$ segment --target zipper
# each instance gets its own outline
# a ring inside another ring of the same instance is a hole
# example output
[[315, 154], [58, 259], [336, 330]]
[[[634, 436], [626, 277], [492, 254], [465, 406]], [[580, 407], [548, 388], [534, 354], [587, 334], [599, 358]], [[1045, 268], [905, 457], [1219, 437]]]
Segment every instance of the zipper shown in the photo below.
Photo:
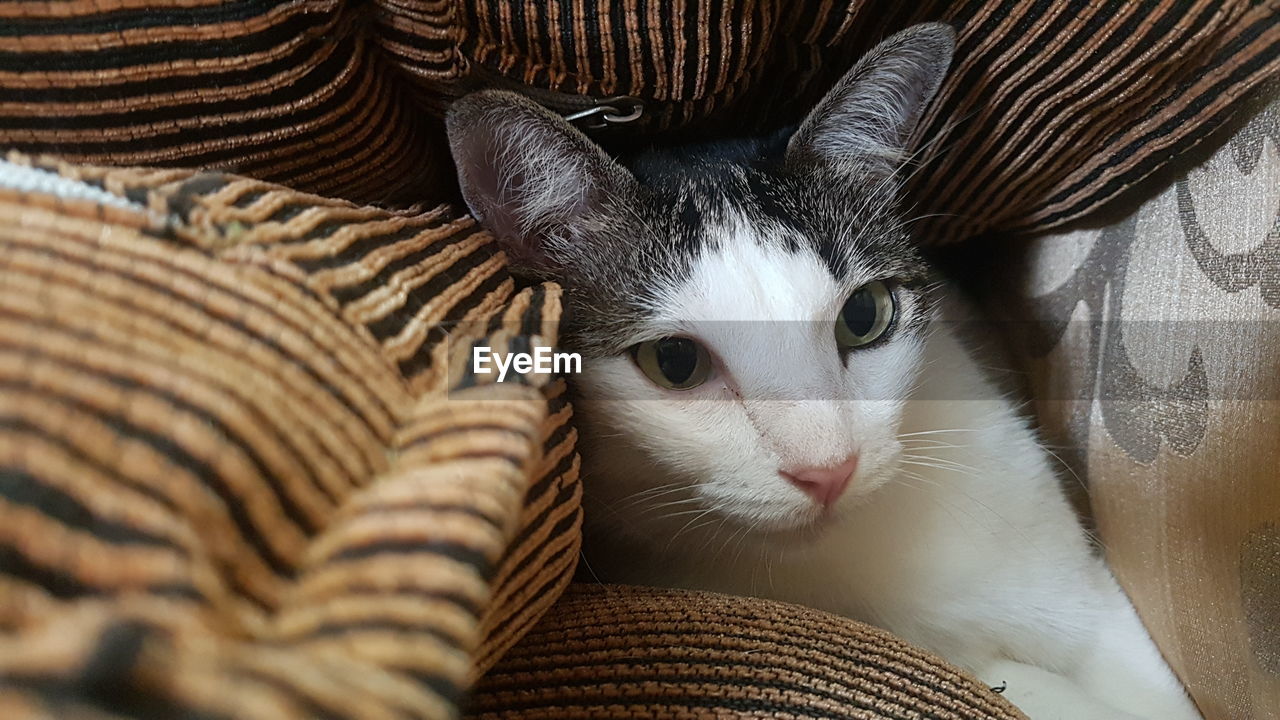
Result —
[[633, 96], [621, 95], [602, 98], [566, 93], [528, 86], [510, 79], [482, 65], [471, 63], [471, 80], [468, 90], [477, 90], [485, 87], [509, 90], [525, 96], [563, 116], [567, 121], [588, 130], [596, 130], [630, 124], [640, 119], [645, 111], [644, 100]]
[[636, 121], [643, 115], [644, 109], [643, 101], [632, 96], [614, 96], [600, 100], [598, 104], [590, 108], [562, 115], [568, 122], [581, 124], [585, 129], [599, 129], [611, 126], [623, 125]]

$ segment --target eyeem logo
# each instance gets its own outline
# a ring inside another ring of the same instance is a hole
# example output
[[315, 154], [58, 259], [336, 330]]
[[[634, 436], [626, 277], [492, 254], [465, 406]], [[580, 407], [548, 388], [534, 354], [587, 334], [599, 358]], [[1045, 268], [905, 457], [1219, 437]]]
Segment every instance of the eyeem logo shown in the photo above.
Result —
[[486, 346], [478, 346], [473, 348], [472, 367], [476, 375], [485, 375], [498, 372], [497, 382], [503, 382], [509, 370], [513, 370], [519, 374], [560, 374], [581, 372], [581, 356], [577, 353], [566, 353], [554, 352], [552, 348], [538, 345], [532, 353], [498, 353]]

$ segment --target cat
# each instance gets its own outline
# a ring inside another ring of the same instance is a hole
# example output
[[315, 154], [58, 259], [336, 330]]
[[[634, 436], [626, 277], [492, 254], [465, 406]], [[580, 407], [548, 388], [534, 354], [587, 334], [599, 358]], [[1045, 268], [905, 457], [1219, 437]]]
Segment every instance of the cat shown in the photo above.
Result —
[[582, 373], [573, 378], [583, 457], [588, 562], [605, 581], [695, 588], [799, 603], [874, 624], [939, 654], [994, 686], [1032, 719], [1180, 720], [1200, 717], [1081, 527], [1035, 434], [959, 335], [966, 309], [921, 256], [900, 213], [899, 196], [912, 134], [949, 69], [955, 34], [946, 24], [922, 24], [892, 35], [859, 61], [794, 130], [767, 137], [656, 150], [617, 161], [559, 116], [513, 93], [491, 90], [465, 96], [451, 107], [446, 123], [463, 195], [474, 216], [498, 239], [519, 274], [559, 282], [565, 291], [564, 346], [584, 356]]

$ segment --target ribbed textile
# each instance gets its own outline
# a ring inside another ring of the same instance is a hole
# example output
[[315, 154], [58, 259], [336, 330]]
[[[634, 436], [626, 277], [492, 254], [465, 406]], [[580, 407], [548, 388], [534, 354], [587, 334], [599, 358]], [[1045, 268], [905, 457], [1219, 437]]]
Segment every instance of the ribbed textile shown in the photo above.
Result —
[[1079, 219], [1156, 172], [1228, 121], [1249, 91], [1280, 72], [1280, 0], [972, 0], [905, 3], [894, 0], [610, 0], [377, 0], [368, 4], [330, 0], [163, 3], [129, 0], [18, 2], [0, 6], [0, 146], [88, 162], [220, 168], [362, 203], [408, 205], [452, 192], [452, 178], [441, 150], [439, 117], [452, 97], [478, 87], [515, 87], [557, 108], [572, 109], [615, 94], [639, 97], [647, 107], [638, 121], [599, 134], [606, 145], [634, 144], [683, 136], [741, 134], [795, 122], [867, 48], [893, 31], [923, 20], [947, 20], [960, 32], [955, 64], [918, 138], [910, 200], [924, 241], [946, 242], [989, 233], [1033, 233]]
[[467, 715], [476, 720], [549, 720], [697, 718], [815, 718], [861, 720], [903, 720], [925, 718], [956, 720], [1023, 720], [1023, 716], [995, 692], [885, 632], [843, 618], [778, 602], [685, 591], [575, 584], [533, 630], [479, 683]]
[[[474, 222], [443, 207], [402, 217], [226, 175], [85, 168], [13, 155], [0, 171], [0, 539], [0, 717], [446, 718], [475, 675], [554, 601], [571, 576], [579, 542], [578, 471], [563, 382], [530, 375], [518, 383], [449, 383], [450, 357], [478, 344], [553, 344], [559, 316], [558, 288], [543, 285], [518, 291]], [[103, 191], [123, 202], [99, 203]]]

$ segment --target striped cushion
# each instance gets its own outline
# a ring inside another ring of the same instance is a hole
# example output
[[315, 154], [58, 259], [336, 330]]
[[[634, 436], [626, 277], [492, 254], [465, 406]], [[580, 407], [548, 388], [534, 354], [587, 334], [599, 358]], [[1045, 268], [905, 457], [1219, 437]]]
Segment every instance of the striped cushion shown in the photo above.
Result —
[[539, 624], [477, 687], [468, 715], [477, 720], [551, 720], [699, 718], [816, 718], [859, 720], [903, 720], [923, 717], [956, 720], [1026, 720], [995, 692], [946, 666], [936, 657], [909, 646], [882, 631], [821, 612], [775, 602], [684, 591], [576, 584]]
[[400, 74], [379, 60], [366, 34], [358, 32], [362, 12], [334, 0], [207, 2], [184, 3], [85, 1], [0, 3], [0, 150], [53, 151], [68, 159], [117, 165], [182, 166], [224, 170], [289, 183], [296, 188], [368, 202], [422, 199], [415, 186], [428, 182], [440, 164], [431, 144], [439, 126], [415, 110]]
[[486, 0], [481, 2], [389, 0], [342, 4], [329, 0], [161, 3], [73, 0], [65, 3], [0, 3], [0, 145], [100, 163], [217, 167], [359, 202], [402, 204], [436, 196], [451, 184], [440, 150], [439, 116], [450, 97], [479, 86], [515, 86], [561, 108], [579, 107], [584, 96], [635, 95], [648, 107], [638, 122], [599, 135], [606, 144], [629, 143], [656, 135], [740, 132], [794, 121], [874, 41], [915, 21], [943, 18], [960, 29], [957, 63], [924, 127], [912, 192], [926, 238], [939, 242], [994, 232], [1034, 232], [1082, 218], [1204, 139], [1233, 113], [1241, 96], [1280, 70], [1280, 11], [1275, 0], [929, 0], [913, 3], [884, 0], [682, 0], [667, 2], [576, 0]]
[[449, 717], [462, 690], [548, 606], [570, 580], [579, 540], [577, 464], [563, 382], [527, 375], [520, 383], [478, 384], [449, 371], [473, 344], [552, 344], [560, 311], [554, 285], [517, 290], [473, 221], [444, 207], [399, 216], [228, 175], [86, 168], [14, 155], [0, 169], [0, 532], [0, 717], [235, 717]]

